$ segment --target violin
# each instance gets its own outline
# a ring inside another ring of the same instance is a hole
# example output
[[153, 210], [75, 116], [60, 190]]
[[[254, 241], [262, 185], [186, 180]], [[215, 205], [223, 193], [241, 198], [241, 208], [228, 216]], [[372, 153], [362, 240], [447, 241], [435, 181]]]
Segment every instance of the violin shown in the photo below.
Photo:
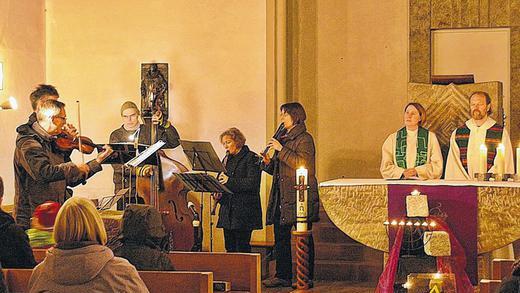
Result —
[[64, 134], [60, 134], [54, 141], [56, 147], [62, 151], [71, 151], [75, 149], [79, 150], [82, 153], [87, 154], [91, 154], [96, 148], [98, 152], [103, 152], [104, 148], [95, 144], [91, 139], [85, 136], [80, 136], [73, 138], [68, 136]]

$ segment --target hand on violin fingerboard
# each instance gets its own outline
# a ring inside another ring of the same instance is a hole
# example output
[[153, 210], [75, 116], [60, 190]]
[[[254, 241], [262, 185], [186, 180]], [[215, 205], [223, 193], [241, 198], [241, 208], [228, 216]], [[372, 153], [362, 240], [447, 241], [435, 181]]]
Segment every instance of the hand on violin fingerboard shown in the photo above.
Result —
[[76, 138], [79, 134], [78, 130], [71, 124], [67, 124], [63, 126], [63, 131], [68, 137], [72, 138]]

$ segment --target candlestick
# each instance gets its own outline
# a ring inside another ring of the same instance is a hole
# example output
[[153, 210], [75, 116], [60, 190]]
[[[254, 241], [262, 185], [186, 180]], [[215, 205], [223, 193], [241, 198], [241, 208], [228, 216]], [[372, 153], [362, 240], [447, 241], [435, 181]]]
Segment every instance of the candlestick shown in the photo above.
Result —
[[487, 168], [487, 148], [485, 144], [481, 144], [480, 148], [479, 159], [479, 172], [480, 174], [484, 174], [487, 173], [488, 169]]
[[496, 169], [496, 173], [500, 175], [503, 175], [504, 173], [505, 155], [505, 147], [501, 142], [497, 148]]
[[307, 198], [308, 174], [308, 170], [303, 167], [296, 170], [296, 174], [297, 182], [296, 181], [297, 188], [297, 192], [296, 205], [297, 209], [296, 213], [297, 219], [297, 225], [296, 230], [300, 232], [307, 231]]

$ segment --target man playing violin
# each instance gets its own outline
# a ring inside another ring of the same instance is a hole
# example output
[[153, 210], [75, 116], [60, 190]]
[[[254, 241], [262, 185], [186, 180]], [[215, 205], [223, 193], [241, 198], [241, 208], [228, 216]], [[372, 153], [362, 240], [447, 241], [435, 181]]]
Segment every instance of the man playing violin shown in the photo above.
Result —
[[101, 162], [113, 152], [107, 145], [104, 151], [98, 154], [97, 158], [85, 164], [77, 164], [70, 161], [70, 151], [59, 151], [54, 142], [56, 137], [64, 132], [64, 129], [68, 129], [70, 133], [74, 133], [66, 123], [65, 104], [53, 99], [48, 99], [38, 105], [36, 112], [36, 121], [30, 125], [25, 123], [16, 129], [18, 133], [14, 158], [15, 180], [15, 207], [14, 211], [16, 222], [25, 229], [30, 228], [30, 217], [37, 206], [48, 200], [62, 203], [68, 198], [72, 196], [72, 191], [69, 187], [73, 187], [85, 182], [85, 180], [101, 170]]
[[[149, 145], [151, 141], [150, 135], [151, 127], [152, 126], [140, 123], [140, 112], [136, 104], [131, 101], [127, 101], [122, 104], [120, 111], [122, 119], [123, 125], [119, 128], [113, 131], [110, 135], [110, 143], [136, 143]], [[141, 168], [137, 168], [130, 170], [124, 167], [120, 164], [113, 164], [114, 172], [113, 180], [115, 187], [115, 193], [124, 188], [128, 188], [131, 182], [135, 182], [136, 174], [140, 176], [150, 176], [152, 172], [151, 165], [146, 165]], [[151, 122], [157, 126], [157, 139], [167, 142], [163, 148], [167, 149], [179, 146], [179, 135], [176, 129], [168, 120], [164, 119], [161, 111], [156, 111], [152, 117]], [[134, 183], [131, 187], [130, 198], [129, 202], [135, 202], [136, 189]], [[123, 200], [119, 200], [117, 204], [118, 210], [124, 210], [124, 204]], [[141, 198], [138, 198], [138, 203], [144, 203]]]
[[[20, 127], [31, 127], [33, 123], [37, 121], [36, 113], [38, 108], [40, 104], [48, 100], [59, 100], [59, 94], [56, 88], [52, 85], [44, 84], [39, 84], [35, 89], [30, 95], [29, 98], [33, 111], [29, 117], [27, 123], [20, 125], [17, 129], [17, 133]], [[70, 137], [77, 137], [78, 133], [75, 127], [71, 124], [67, 124], [67, 126], [63, 133]], [[65, 151], [68, 152], [70, 155], [70, 151]]]

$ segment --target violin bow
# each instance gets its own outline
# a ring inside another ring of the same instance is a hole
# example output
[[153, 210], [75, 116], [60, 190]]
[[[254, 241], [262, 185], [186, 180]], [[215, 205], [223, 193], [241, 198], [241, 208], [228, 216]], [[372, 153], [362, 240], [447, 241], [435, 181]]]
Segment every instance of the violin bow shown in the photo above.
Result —
[[77, 106], [78, 128], [78, 135], [77, 140], [78, 138], [79, 151], [81, 154], [82, 163], [84, 164], [85, 162], [84, 155], [82, 151], [82, 146], [81, 133], [82, 133], [81, 129], [80, 106], [80, 101], [78, 100], [76, 100]]

